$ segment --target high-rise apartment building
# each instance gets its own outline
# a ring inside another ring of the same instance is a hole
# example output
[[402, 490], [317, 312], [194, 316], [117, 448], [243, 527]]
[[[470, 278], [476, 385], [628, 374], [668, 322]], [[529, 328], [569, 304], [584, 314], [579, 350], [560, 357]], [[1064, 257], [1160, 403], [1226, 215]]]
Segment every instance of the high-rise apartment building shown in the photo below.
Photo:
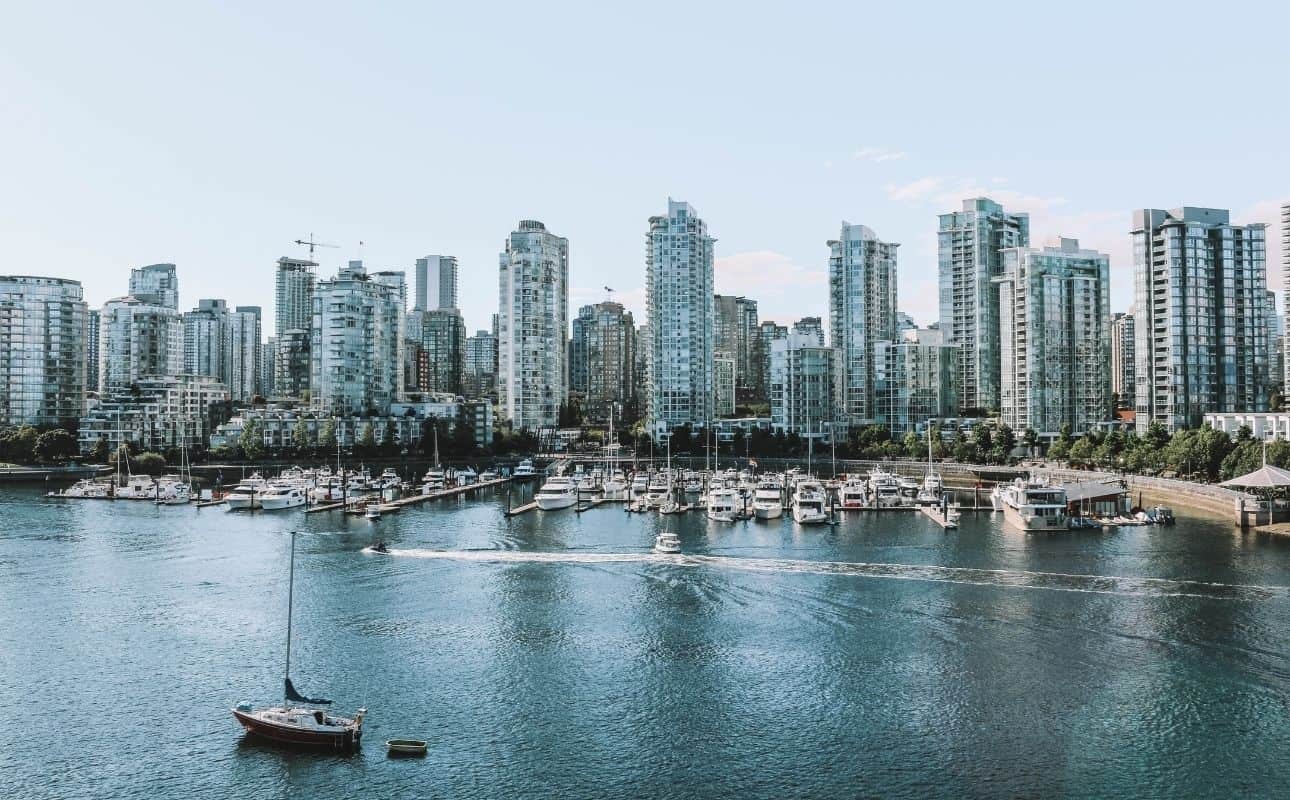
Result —
[[229, 313], [226, 302], [221, 299], [200, 299], [197, 308], [183, 314], [185, 355], [183, 372], [187, 374], [209, 376], [226, 383], [228, 375]]
[[611, 413], [621, 413], [622, 408], [635, 398], [636, 327], [633, 315], [619, 303], [607, 301], [582, 307], [573, 324], [573, 336], [571, 341], [570, 390], [583, 393], [583, 417], [595, 421], [607, 421]]
[[841, 437], [842, 426], [837, 419], [835, 403], [835, 389], [837, 353], [834, 349], [824, 347], [814, 333], [795, 332], [771, 342], [769, 395], [772, 425], [778, 430], [814, 439], [827, 439], [836, 427]]
[[466, 330], [464, 322], [457, 309], [451, 307], [429, 310], [414, 310], [407, 315], [408, 327], [406, 334], [409, 345], [417, 350], [415, 383], [418, 392], [431, 393], [464, 394], [466, 350]]
[[[352, 261], [332, 279], [318, 281], [314, 287], [309, 370], [312, 405], [321, 412], [336, 415], [363, 413], [386, 413], [389, 405], [400, 398], [404, 385], [402, 351], [404, 331], [404, 295], [400, 283], [388, 278], [380, 280], [367, 274], [361, 261]], [[284, 343], [280, 338], [280, 351]]]
[[275, 366], [277, 351], [277, 337], [271, 336], [266, 338], [261, 349], [260, 386], [260, 393], [267, 398], [277, 396], [277, 390], [275, 372]]
[[1134, 350], [1135, 342], [1135, 321], [1133, 309], [1126, 313], [1118, 313], [1112, 316], [1111, 331], [1111, 391], [1115, 396], [1117, 409], [1131, 409], [1135, 407], [1134, 396], [1136, 359]]
[[463, 394], [469, 399], [476, 399], [496, 396], [497, 390], [498, 352], [497, 336], [490, 330], [480, 330], [473, 336], [467, 337], [465, 349], [465, 365]]
[[741, 296], [715, 295], [714, 300], [714, 351], [733, 360], [736, 394], [743, 398], [764, 397], [764, 379], [760, 372], [760, 363], [758, 351], [758, 309], [756, 301]]
[[791, 332], [795, 334], [812, 337], [818, 346], [823, 347], [826, 342], [824, 326], [820, 317], [805, 317], [800, 319], [793, 324]]
[[1000, 396], [1002, 422], [1017, 430], [1030, 429], [1055, 436], [1065, 424], [1077, 435], [1096, 429], [1107, 418], [1111, 391], [1110, 366], [1109, 258], [1100, 252], [1080, 249], [1077, 239], [1061, 238], [1042, 248], [1017, 247], [1002, 250], [1003, 272], [993, 280], [998, 285], [1001, 371]]
[[516, 429], [535, 429], [554, 426], [558, 421], [558, 412], [567, 395], [568, 281], [568, 240], [548, 232], [542, 222], [523, 219], [508, 238], [504, 250], [499, 257], [498, 378], [499, 402], [503, 417]]
[[129, 294], [143, 303], [178, 310], [178, 284], [175, 264], [160, 263], [146, 266], [132, 270], [129, 283]]
[[85, 339], [86, 343], [86, 392], [98, 392], [99, 388], [100, 330], [100, 313], [98, 309], [88, 309]]
[[169, 378], [183, 373], [185, 362], [184, 326], [180, 313], [174, 308], [144, 303], [132, 295], [107, 301], [101, 311], [99, 383], [101, 393], [125, 390], [145, 378]]
[[1171, 430], [1199, 426], [1206, 412], [1266, 411], [1268, 398], [1268, 357], [1265, 228], [1263, 224], [1233, 225], [1228, 210], [1185, 207], [1171, 210], [1147, 209], [1135, 211], [1132, 234], [1135, 281], [1135, 381], [1136, 423], [1140, 431], [1156, 420]]
[[261, 370], [263, 355], [262, 332], [262, 309], [258, 306], [237, 306], [229, 316], [227, 359], [228, 367], [224, 380], [233, 402], [249, 402], [257, 395], [266, 393], [262, 387]]
[[759, 360], [759, 370], [763, 380], [763, 398], [768, 401], [770, 397], [770, 367], [771, 345], [775, 340], [785, 338], [790, 334], [787, 326], [779, 325], [772, 321], [768, 320], [760, 323], [758, 327], [757, 346], [757, 353]]
[[13, 426], [74, 425], [86, 408], [87, 344], [86, 340], [87, 310], [80, 282], [58, 278], [27, 276], [0, 276], [0, 425]]
[[895, 341], [878, 341], [874, 345], [874, 394], [877, 419], [895, 438], [915, 430], [930, 420], [956, 416], [958, 411], [958, 368], [956, 346], [944, 344], [943, 334], [938, 328], [904, 329]]
[[458, 262], [455, 256], [429, 255], [415, 260], [415, 288], [414, 309], [424, 311], [458, 307]]
[[873, 229], [843, 221], [838, 240], [829, 240], [830, 326], [831, 345], [839, 351], [836, 403], [841, 421], [850, 426], [859, 426], [874, 420], [874, 346], [876, 342], [895, 340], [897, 333], [897, 244], [880, 241]]
[[[1290, 203], [1284, 203], [1281, 208], [1281, 238], [1282, 296], [1286, 313], [1290, 315]], [[1290, 390], [1290, 345], [1290, 325], [1283, 326], [1282, 349], [1283, 370], [1280, 377], [1284, 389]]]
[[961, 211], [939, 215], [938, 251], [940, 326], [949, 344], [958, 346], [962, 409], [998, 409], [1001, 373], [997, 286], [991, 280], [1002, 272], [1001, 250], [1029, 246], [1029, 215], [1024, 213], [1009, 213], [989, 198], [964, 199]]
[[313, 317], [313, 296], [316, 283], [315, 269], [318, 265], [314, 261], [281, 257], [277, 262], [275, 277], [275, 328], [276, 350], [274, 354], [274, 383], [277, 394], [282, 397], [299, 398], [308, 390], [310, 385], [309, 366], [311, 360], [309, 350]]
[[706, 426], [713, 415], [714, 386], [713, 371], [714, 343], [713, 274], [714, 238], [708, 235], [706, 224], [689, 204], [669, 199], [667, 216], [651, 216], [646, 241], [646, 284], [648, 323], [650, 331], [648, 430], [656, 437], [668, 435], [673, 427], [683, 425]]

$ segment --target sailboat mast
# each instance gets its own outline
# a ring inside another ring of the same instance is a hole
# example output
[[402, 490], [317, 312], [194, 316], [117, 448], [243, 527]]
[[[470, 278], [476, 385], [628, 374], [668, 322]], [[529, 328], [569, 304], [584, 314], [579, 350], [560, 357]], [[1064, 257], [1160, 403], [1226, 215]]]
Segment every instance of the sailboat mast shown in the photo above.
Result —
[[[286, 650], [285, 679], [289, 681], [290, 673], [290, 666], [292, 622], [294, 575], [294, 561], [296, 532], [292, 530], [291, 535], [289, 578], [288, 609]], [[284, 680], [284, 688], [286, 684]]]

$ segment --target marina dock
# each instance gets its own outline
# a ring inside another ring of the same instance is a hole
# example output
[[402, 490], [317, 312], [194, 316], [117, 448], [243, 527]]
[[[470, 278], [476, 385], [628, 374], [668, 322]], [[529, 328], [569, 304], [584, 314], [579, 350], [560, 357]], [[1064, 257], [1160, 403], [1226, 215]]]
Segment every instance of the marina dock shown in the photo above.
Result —
[[[427, 494], [418, 494], [403, 498], [388, 501], [388, 505], [396, 506], [401, 508], [448, 497], [455, 496], [476, 490], [494, 487], [510, 482], [512, 478], [502, 477], [491, 481], [447, 488], [431, 492]], [[366, 499], [357, 499], [344, 502], [335, 502], [313, 506], [305, 509], [305, 513], [314, 513], [335, 510], [353, 506], [366, 501]]]

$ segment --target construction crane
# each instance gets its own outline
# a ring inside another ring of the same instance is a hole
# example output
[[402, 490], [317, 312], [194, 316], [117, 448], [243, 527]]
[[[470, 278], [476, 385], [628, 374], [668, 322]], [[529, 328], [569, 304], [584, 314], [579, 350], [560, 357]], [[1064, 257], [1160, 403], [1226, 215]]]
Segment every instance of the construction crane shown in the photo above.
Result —
[[294, 240], [294, 244], [302, 246], [308, 246], [311, 260], [313, 258], [315, 247], [339, 248], [339, 246], [322, 242], [318, 242], [313, 239], [313, 235], [311, 232], [309, 240], [302, 240], [300, 239]]

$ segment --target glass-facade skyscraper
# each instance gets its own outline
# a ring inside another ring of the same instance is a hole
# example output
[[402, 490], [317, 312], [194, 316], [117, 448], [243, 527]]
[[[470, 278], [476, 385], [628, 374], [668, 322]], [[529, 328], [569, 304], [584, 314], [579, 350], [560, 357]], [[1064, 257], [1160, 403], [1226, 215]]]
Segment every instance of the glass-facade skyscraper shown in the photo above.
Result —
[[1001, 249], [1029, 246], [1029, 215], [1024, 213], [1008, 213], [997, 203], [987, 198], [964, 199], [961, 211], [939, 215], [938, 262], [940, 326], [948, 344], [958, 346], [960, 401], [962, 409], [1000, 409], [1000, 381], [1001, 373], [997, 286], [992, 281], [1002, 270]]
[[855, 427], [875, 420], [874, 395], [874, 343], [896, 339], [897, 245], [881, 241], [872, 229], [843, 221], [838, 240], [829, 240], [830, 256], [829, 261], [830, 343], [840, 354], [835, 386], [838, 422]]
[[1171, 430], [1199, 426], [1205, 413], [1267, 410], [1269, 355], [1264, 224], [1234, 225], [1227, 210], [1184, 206], [1173, 210], [1147, 209], [1134, 212], [1132, 233], [1135, 288], [1135, 383], [1136, 423], [1140, 432], [1156, 420]]
[[509, 236], [499, 259], [498, 370], [499, 402], [503, 416], [516, 429], [534, 430], [557, 425], [559, 408], [567, 396], [568, 312], [568, 279], [569, 259], [568, 240], [550, 233], [540, 221], [524, 219]]
[[668, 215], [650, 217], [646, 241], [646, 290], [649, 333], [649, 391], [647, 415], [649, 432], [656, 437], [668, 435], [673, 427], [688, 424], [698, 427], [706, 426], [714, 415], [714, 318], [713, 259], [715, 239], [708, 235], [706, 224], [688, 203], [668, 199]]
[[5, 345], [0, 348], [0, 424], [11, 426], [73, 425], [85, 412], [87, 369], [87, 309], [80, 282], [58, 278], [27, 276], [1, 276], [0, 281], [0, 337]]

